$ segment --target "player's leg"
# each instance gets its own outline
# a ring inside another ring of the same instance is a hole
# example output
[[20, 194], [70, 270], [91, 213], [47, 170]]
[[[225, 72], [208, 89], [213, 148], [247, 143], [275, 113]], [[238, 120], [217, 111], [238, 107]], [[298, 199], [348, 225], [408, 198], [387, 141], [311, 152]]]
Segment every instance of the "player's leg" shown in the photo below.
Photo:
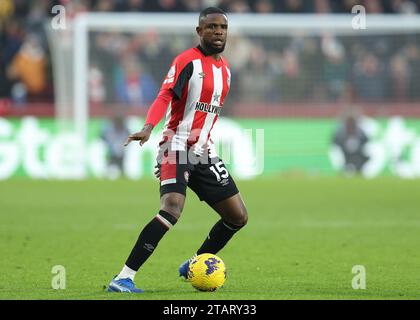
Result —
[[204, 253], [208, 253], [217, 254], [231, 239], [239, 230], [247, 224], [248, 218], [247, 210], [239, 193], [229, 198], [221, 201], [211, 206], [221, 217], [221, 218], [212, 228], [201, 246], [193, 257], [181, 264], [178, 271], [180, 275], [186, 279], [190, 262], [198, 255]]
[[[170, 228], [175, 225], [181, 214], [184, 206], [187, 183], [185, 180], [185, 174], [186, 166], [177, 162], [173, 163], [165, 163], [161, 165], [160, 188], [161, 199], [160, 202], [160, 210], [156, 216], [143, 228], [121, 272], [114, 278], [109, 287], [109, 291], [113, 291], [122, 292], [127, 281], [129, 286], [134, 286], [133, 281], [136, 273], [139, 269], [151, 255], [153, 253], [159, 242]], [[130, 292], [139, 292], [134, 290], [129, 291]]]
[[[246, 207], [233, 179], [228, 172], [222, 161], [219, 158], [217, 161], [206, 165], [199, 165], [195, 170], [194, 175], [191, 176], [188, 186], [199, 196], [200, 200], [204, 201], [208, 204], [219, 214], [221, 218], [213, 227], [196, 254], [209, 253], [216, 254], [226, 245], [236, 232], [237, 232], [248, 222], [248, 215]], [[179, 268], [180, 275], [186, 278], [189, 264], [192, 258], [183, 263]]]
[[134, 278], [137, 272], [140, 268], [152, 254], [156, 248], [159, 242], [170, 228], [175, 225], [181, 214], [185, 203], [185, 195], [173, 192], [164, 194], [161, 197], [160, 211], [142, 230], [124, 266], [119, 274], [114, 278], [110, 284], [108, 291], [121, 292], [133, 292], [138, 293], [143, 291], [134, 287]]
[[136, 243], [131, 252], [127, 260], [125, 265], [132, 270], [138, 271], [139, 269], [154, 251], [160, 241], [168, 230], [176, 224], [181, 214], [185, 201], [185, 197], [183, 194], [175, 193], [166, 193], [161, 198], [161, 204], [159, 213], [144, 227], [139, 236]]
[[198, 249], [197, 254], [208, 253], [216, 254], [224, 247], [233, 236], [238, 231], [247, 224], [248, 218], [247, 209], [234, 181], [221, 159], [216, 158], [207, 165], [201, 166], [199, 178], [199, 183], [201, 187], [195, 189], [199, 189], [199, 197], [206, 202], [219, 214], [221, 218], [211, 229], [208, 236], [204, 241], [201, 247]]
[[213, 227], [210, 231], [208, 236], [205, 240], [200, 248], [198, 249], [197, 254], [208, 253], [216, 254], [223, 248], [234, 235], [238, 231], [247, 224], [248, 218], [247, 210], [240, 194], [239, 193], [225, 200], [219, 202], [212, 205], [212, 208], [219, 214], [221, 218]]

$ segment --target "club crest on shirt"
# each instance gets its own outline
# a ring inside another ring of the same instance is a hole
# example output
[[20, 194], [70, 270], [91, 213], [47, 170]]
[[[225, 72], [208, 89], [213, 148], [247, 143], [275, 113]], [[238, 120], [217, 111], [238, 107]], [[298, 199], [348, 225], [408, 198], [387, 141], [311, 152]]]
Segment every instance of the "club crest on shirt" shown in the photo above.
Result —
[[173, 78], [175, 75], [176, 68], [174, 64], [173, 67], [172, 65], [169, 71], [168, 70], [167, 78]]
[[176, 68], [174, 64], [170, 69], [168, 73], [166, 78], [163, 83], [166, 84], [172, 83], [174, 80], [175, 75], [176, 71]]
[[207, 75], [203, 72], [200, 72], [199, 75], [200, 79], [205, 79], [203, 78]]

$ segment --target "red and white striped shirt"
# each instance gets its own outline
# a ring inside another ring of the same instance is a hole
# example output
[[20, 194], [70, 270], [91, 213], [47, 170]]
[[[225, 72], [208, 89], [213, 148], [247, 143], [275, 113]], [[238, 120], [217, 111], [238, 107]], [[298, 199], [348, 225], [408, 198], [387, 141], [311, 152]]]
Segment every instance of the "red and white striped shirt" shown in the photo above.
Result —
[[[168, 109], [166, 113], [166, 120], [161, 145], [169, 141], [172, 151], [183, 150], [193, 147], [194, 152], [199, 153], [208, 148], [211, 157], [216, 155], [210, 136], [212, 128], [217, 120], [230, 87], [231, 73], [227, 61], [221, 57], [218, 61], [210, 55], [206, 55], [203, 49], [199, 46], [185, 51], [175, 58], [161, 87], [160, 96], [166, 96], [166, 103], [170, 100]], [[155, 124], [156, 120], [152, 121], [153, 113], [151, 109], [145, 122]], [[167, 96], [170, 90], [171, 95]]]

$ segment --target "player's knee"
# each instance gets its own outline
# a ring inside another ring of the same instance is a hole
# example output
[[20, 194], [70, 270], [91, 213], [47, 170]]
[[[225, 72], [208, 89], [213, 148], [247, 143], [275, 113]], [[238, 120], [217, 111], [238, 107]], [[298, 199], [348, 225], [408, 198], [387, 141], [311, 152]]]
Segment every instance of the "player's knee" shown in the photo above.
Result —
[[246, 208], [244, 208], [241, 213], [239, 221], [240, 222], [239, 225], [243, 227], [244, 226], [248, 223], [248, 213]]
[[240, 227], [244, 227], [248, 222], [248, 214], [246, 208], [243, 208], [243, 209], [239, 211], [237, 215], [236, 214], [235, 225], [236, 225]]
[[178, 220], [180, 217], [183, 209], [183, 205], [182, 201], [178, 201], [180, 200], [172, 197], [170, 197], [166, 199], [165, 200], [161, 205], [161, 210], [165, 211], [170, 214], [175, 218]]

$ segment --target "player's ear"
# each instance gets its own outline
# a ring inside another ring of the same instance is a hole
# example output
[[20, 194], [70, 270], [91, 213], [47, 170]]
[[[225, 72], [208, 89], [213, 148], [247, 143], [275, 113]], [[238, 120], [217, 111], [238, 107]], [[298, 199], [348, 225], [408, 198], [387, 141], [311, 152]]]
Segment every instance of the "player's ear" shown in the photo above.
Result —
[[197, 26], [196, 29], [197, 34], [201, 37], [201, 33], [202, 29], [200, 26]]

